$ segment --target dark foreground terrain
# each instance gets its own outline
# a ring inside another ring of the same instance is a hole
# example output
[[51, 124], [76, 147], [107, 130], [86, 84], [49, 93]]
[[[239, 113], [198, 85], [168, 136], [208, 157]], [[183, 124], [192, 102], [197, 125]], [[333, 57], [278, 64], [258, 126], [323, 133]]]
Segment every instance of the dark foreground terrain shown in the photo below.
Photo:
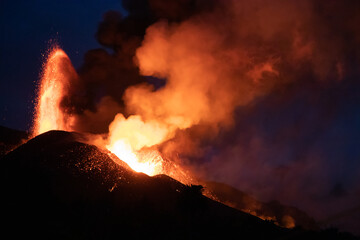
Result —
[[0, 157], [4, 155], [11, 150], [23, 142], [28, 138], [28, 134], [25, 132], [12, 129], [6, 127], [0, 126]]
[[0, 185], [1, 189], [1, 215], [2, 219], [1, 232], [13, 240], [22, 237], [30, 238], [63, 239], [137, 239], [141, 238], [154, 239], [265, 239], [356, 239], [349, 234], [333, 230], [321, 231], [308, 231], [297, 228], [291, 230], [278, 227], [272, 223], [226, 206], [203, 196], [198, 186], [186, 186], [164, 175], [150, 177], [144, 174], [134, 172], [125, 164], [121, 165], [114, 163], [107, 153], [94, 146], [82, 143], [81, 134], [58, 131], [50, 131], [31, 140], [1, 157]]
[[241, 191], [226, 184], [217, 182], [204, 182], [203, 185], [211, 192], [211, 196], [223, 203], [239, 210], [251, 213], [256, 216], [261, 216], [261, 218], [266, 219], [273, 221], [280, 226], [291, 228], [295, 226], [299, 226], [305, 229], [310, 230], [318, 230], [321, 228], [318, 224], [314, 219], [304, 212], [294, 207], [284, 205], [277, 201], [263, 202], [259, 201], [253, 197]]

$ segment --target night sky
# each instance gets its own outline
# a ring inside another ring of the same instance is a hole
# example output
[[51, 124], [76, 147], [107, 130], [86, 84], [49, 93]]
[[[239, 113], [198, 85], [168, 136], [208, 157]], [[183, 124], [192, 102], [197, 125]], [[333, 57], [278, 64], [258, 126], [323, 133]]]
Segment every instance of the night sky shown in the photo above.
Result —
[[[319, 218], [324, 219], [329, 216], [359, 206], [360, 198], [360, 57], [360, 34], [342, 29], [342, 24], [336, 25], [347, 13], [351, 1], [344, 1], [348, 4], [343, 12], [339, 11], [339, 16], [327, 15], [327, 10], [332, 11], [337, 8], [315, 7], [313, 21], [322, 26], [317, 28], [310, 24], [305, 26], [308, 39], [314, 34], [314, 42], [320, 42], [316, 51], [320, 52], [314, 61], [296, 63], [279, 65], [293, 81], [275, 85], [274, 90], [265, 90], [256, 98], [244, 104], [240, 104], [233, 111], [234, 125], [230, 128], [220, 129], [216, 136], [206, 140], [202, 137], [191, 146], [202, 150], [179, 153], [198, 175], [213, 180], [225, 182], [254, 195], [264, 201], [275, 199], [311, 212]], [[123, 74], [130, 79], [133, 75], [134, 67], [116, 72], [118, 62], [112, 60], [113, 56], [102, 51], [94, 51], [84, 57], [87, 51], [101, 47], [109, 52], [113, 50], [125, 58], [133, 51], [131, 41], [141, 44], [136, 37], [143, 35], [144, 27], [139, 24], [135, 30], [127, 27], [129, 23], [137, 24], [142, 15], [151, 24], [162, 17], [175, 22], [179, 22], [191, 15], [209, 9], [201, 6], [192, 11], [185, 9], [168, 13], [161, 8], [157, 13], [160, 17], [146, 16], [148, 9], [127, 5], [134, 19], [122, 22], [118, 19], [120, 15], [126, 16], [128, 12], [122, 7], [120, 0], [88, 1], [68, 1], [52, 0], [18, 1], [6, 0], [0, 2], [0, 125], [16, 129], [27, 130], [31, 127], [34, 96], [45, 53], [50, 45], [51, 40], [55, 40], [68, 55], [76, 69], [82, 68], [80, 77], [95, 84], [90, 86], [93, 92], [98, 86], [95, 78], [106, 69], [114, 79], [99, 79], [111, 87]], [[127, 35], [120, 41], [129, 44], [131, 51], [120, 50], [118, 45], [111, 49], [106, 31], [115, 21]], [[264, 39], [256, 38], [256, 33], [247, 35], [244, 43], [250, 50], [257, 42], [268, 44], [269, 48], [261, 51], [269, 53], [280, 44], [267, 39], [268, 32], [264, 31]], [[105, 33], [100, 34], [101, 45], [94, 37], [104, 14], [109, 10], [115, 10], [122, 14], [108, 14], [104, 25]], [[343, 63], [323, 74], [325, 62], [333, 57], [337, 59], [343, 58]], [[286, 48], [287, 35], [283, 33], [280, 45], [282, 57], [287, 60], [291, 57]], [[117, 96], [110, 87], [104, 87], [106, 93], [120, 103], [121, 95]], [[79, 102], [77, 109], [94, 108], [93, 104]], [[306, 55], [309, 47], [305, 44], [297, 54], [302, 57]], [[256, 49], [252, 61], [265, 61]], [[106, 64], [94, 70], [93, 65], [98, 62], [114, 64], [107, 68]], [[183, 134], [187, 136], [196, 136], [201, 130], [196, 129]], [[237, 46], [238, 42], [229, 41], [235, 36], [229, 35], [228, 43]], [[274, 76], [266, 73], [263, 77], [270, 81]], [[147, 78], [156, 83], [164, 81], [157, 78]], [[337, 52], [333, 49], [336, 44], [342, 45]], [[225, 21], [219, 17], [209, 21]], [[350, 34], [352, 43], [347, 44]], [[144, 80], [135, 78], [134, 83]], [[314, 65], [315, 73], [310, 70]], [[133, 1], [139, 3], [148, 1]], [[357, 3], [355, 9], [360, 9]], [[332, 30], [337, 34], [331, 35]]]
[[62, 1], [58, 0], [52, 1], [42, 0], [28, 1], [14, 0], [16, 1], [6, 0], [0, 2], [0, 29], [1, 33], [0, 42], [0, 74], [1, 78], [0, 87], [0, 125], [21, 130], [28, 130], [31, 126], [34, 96], [38, 79], [41, 72], [42, 63], [44, 59], [43, 55], [50, 46], [49, 42], [55, 40], [66, 51], [75, 67], [79, 67], [82, 63], [85, 52], [91, 49], [100, 47], [94, 36], [104, 13], [109, 10], [115, 9], [119, 11], [123, 11], [120, 0], [109, 0], [99, 1], [93, 0]]

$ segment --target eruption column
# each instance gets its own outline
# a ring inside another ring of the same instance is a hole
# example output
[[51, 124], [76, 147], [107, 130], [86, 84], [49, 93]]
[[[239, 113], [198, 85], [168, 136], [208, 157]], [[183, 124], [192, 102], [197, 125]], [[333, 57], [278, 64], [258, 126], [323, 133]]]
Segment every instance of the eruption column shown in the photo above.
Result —
[[76, 73], [68, 57], [64, 51], [57, 47], [54, 47], [50, 53], [46, 62], [43, 68], [43, 74], [40, 83], [36, 108], [33, 132], [35, 136], [50, 130], [62, 130], [71, 131], [71, 117], [64, 113], [64, 112], [61, 108], [61, 102], [65, 94], [66, 88], [70, 83], [71, 76], [76, 76]]

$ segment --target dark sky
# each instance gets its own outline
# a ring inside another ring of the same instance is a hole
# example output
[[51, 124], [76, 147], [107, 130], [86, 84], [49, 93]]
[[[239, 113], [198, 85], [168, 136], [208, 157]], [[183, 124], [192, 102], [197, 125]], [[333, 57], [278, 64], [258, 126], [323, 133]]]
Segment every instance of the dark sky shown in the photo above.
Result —
[[70, 0], [54, 0], [50, 1], [46, 0], [25, 1], [19, 0], [5, 0], [0, 2], [0, 125], [21, 130], [28, 130], [31, 124], [34, 94], [36, 89], [36, 85], [41, 69], [43, 59], [42, 54], [46, 52], [47, 48], [50, 46], [48, 42], [52, 39], [56, 40], [69, 56], [71, 60], [76, 68], [80, 66], [85, 52], [89, 50], [100, 46], [97, 42], [94, 36], [104, 13], [109, 10], [113, 10], [122, 11], [120, 0], [78, 0], [74, 1]]

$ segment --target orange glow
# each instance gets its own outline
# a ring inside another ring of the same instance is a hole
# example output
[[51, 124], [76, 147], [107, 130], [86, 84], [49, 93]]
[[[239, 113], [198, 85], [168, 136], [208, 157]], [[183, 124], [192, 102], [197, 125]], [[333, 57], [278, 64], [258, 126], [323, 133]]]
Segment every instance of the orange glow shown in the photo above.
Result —
[[163, 167], [162, 165], [163, 159], [157, 151], [153, 151], [145, 153], [140, 150], [143, 148], [152, 146], [160, 143], [167, 139], [168, 135], [168, 130], [155, 122], [149, 122], [145, 123], [139, 116], [131, 116], [127, 119], [121, 114], [117, 114], [114, 120], [109, 127], [109, 142], [106, 148], [116, 155], [120, 159], [128, 164], [134, 171], [146, 173], [151, 176], [162, 173]]
[[35, 136], [50, 130], [62, 130], [71, 131], [71, 117], [67, 116], [62, 110], [60, 106], [66, 88], [72, 75], [77, 75], [73, 68], [69, 59], [65, 52], [58, 47], [54, 47], [50, 53], [43, 69], [43, 74], [41, 78], [37, 101], [33, 132]]
[[142, 172], [147, 174], [148, 175], [152, 176], [161, 173], [162, 167], [162, 159], [160, 155], [153, 156], [153, 158], [148, 158], [142, 159], [138, 156], [141, 156], [140, 153], [133, 151], [132, 147], [128, 144], [127, 144], [125, 140], [118, 140], [110, 147], [109, 147], [112, 152], [113, 153], [122, 160], [128, 164], [131, 168], [137, 172]]

